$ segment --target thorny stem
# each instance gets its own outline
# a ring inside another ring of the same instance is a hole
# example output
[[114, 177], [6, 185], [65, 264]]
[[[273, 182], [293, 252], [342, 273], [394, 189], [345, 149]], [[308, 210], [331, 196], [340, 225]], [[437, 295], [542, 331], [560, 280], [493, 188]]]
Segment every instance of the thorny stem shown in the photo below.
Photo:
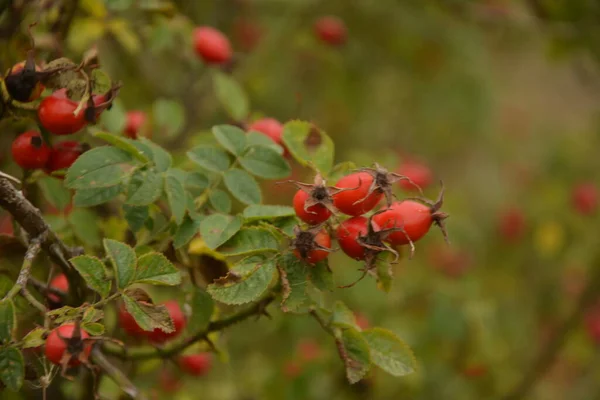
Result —
[[133, 349], [129, 351], [123, 348], [118, 348], [111, 346], [104, 346], [103, 351], [107, 354], [126, 360], [142, 360], [156, 358], [168, 358], [177, 355], [200, 340], [207, 340], [208, 335], [213, 332], [221, 331], [254, 315], [259, 315], [264, 313], [265, 307], [271, 303], [275, 298], [275, 294], [271, 293], [260, 301], [251, 306], [228, 317], [210, 323], [206, 329], [196, 333], [184, 341], [177, 344], [171, 347], [162, 349], [156, 348], [145, 348]]

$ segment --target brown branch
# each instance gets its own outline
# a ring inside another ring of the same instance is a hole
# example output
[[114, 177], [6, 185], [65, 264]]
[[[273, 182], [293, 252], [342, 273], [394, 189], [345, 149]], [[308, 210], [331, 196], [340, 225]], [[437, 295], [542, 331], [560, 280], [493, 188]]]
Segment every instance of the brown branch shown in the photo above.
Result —
[[600, 286], [600, 263], [597, 262], [596, 269], [593, 275], [580, 295], [574, 308], [571, 313], [560, 325], [551, 339], [541, 351], [531, 367], [524, 375], [522, 379], [513, 390], [503, 397], [502, 400], [516, 400], [525, 398], [530, 391], [543, 376], [552, 365], [556, 357], [562, 349], [572, 331], [576, 328], [585, 312], [597, 299]]
[[134, 399], [145, 400], [147, 397], [142, 394], [139, 390], [129, 379], [123, 372], [113, 365], [109, 361], [99, 349], [101, 348], [95, 347], [92, 352], [92, 358], [94, 365], [98, 367], [112, 379], [122, 391]]
[[169, 358], [180, 353], [197, 342], [203, 340], [208, 340], [208, 335], [213, 332], [221, 331], [252, 316], [264, 314], [266, 308], [275, 298], [275, 294], [270, 293], [260, 301], [245, 309], [226, 318], [211, 322], [206, 329], [195, 334], [184, 341], [170, 347], [162, 349], [156, 348], [147, 348], [133, 349], [129, 351], [122, 347], [104, 346], [103, 351], [107, 354], [117, 357], [124, 360], [142, 360], [154, 358]]

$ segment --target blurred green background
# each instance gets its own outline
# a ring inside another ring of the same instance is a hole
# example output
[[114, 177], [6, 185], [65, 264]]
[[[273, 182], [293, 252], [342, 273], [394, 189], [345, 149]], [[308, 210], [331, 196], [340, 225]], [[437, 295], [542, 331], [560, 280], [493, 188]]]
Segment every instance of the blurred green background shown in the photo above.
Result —
[[[154, 121], [147, 134], [178, 154], [205, 140], [211, 125], [230, 121], [212, 91], [209, 69], [192, 52], [191, 33], [194, 26], [207, 25], [220, 29], [231, 39], [236, 55], [231, 72], [247, 92], [254, 118], [267, 115], [283, 122], [293, 119], [312, 120], [335, 140], [337, 161], [349, 160], [366, 167], [375, 161], [393, 171], [409, 156], [426, 164], [445, 185], [450, 247], [435, 230], [418, 244], [415, 257], [397, 264], [391, 293], [380, 292], [371, 278], [335, 294], [374, 325], [394, 330], [413, 348], [419, 365], [417, 373], [398, 379], [375, 370], [363, 383], [348, 386], [333, 341], [309, 317], [275, 314], [273, 320], [248, 321], [224, 333], [227, 352], [206, 377], [184, 379], [182, 389], [168, 396], [176, 400], [343, 399], [499, 399], [527, 380], [525, 399], [600, 399], [600, 361], [595, 340], [580, 317], [570, 325], [564, 343], [535, 377], [526, 376], [552, 336], [578, 306], [578, 295], [598, 266], [598, 213], [581, 214], [573, 202], [573, 191], [580, 183], [600, 184], [598, 103], [600, 83], [600, 2], [580, 0], [546, 1], [493, 0], [479, 1], [326, 0], [177, 0], [78, 0], [65, 42], [58, 42], [47, 32], [59, 13], [60, 1], [21, 1], [20, 26], [3, 38], [0, 59], [3, 70], [25, 58], [27, 24], [39, 21], [33, 29], [38, 61], [62, 53], [76, 60], [93, 45], [97, 45], [102, 67], [124, 84], [118, 102], [102, 121], [107, 129], [122, 126], [123, 110], [141, 109], [152, 115]], [[337, 15], [348, 28], [347, 44], [335, 48], [316, 39], [312, 24], [321, 15]], [[164, 372], [159, 362], [140, 366], [134, 382], [154, 392], [157, 399], [167, 396], [157, 377]], [[336, 254], [330, 261], [337, 285], [355, 280], [360, 264]], [[271, 186], [267, 203], [289, 204], [294, 190]], [[102, 392], [108, 398], [117, 398], [110, 382], [102, 381]], [[310, 173], [298, 168], [294, 179], [311, 181]], [[16, 171], [5, 151], [3, 171]], [[4, 150], [14, 137], [9, 131], [0, 140]], [[425, 193], [435, 199], [440, 186], [433, 184]], [[75, 398], [77, 392], [66, 386], [64, 398]], [[9, 125], [3, 129], [18, 131], [22, 126]], [[19, 395], [3, 393], [10, 400]]]

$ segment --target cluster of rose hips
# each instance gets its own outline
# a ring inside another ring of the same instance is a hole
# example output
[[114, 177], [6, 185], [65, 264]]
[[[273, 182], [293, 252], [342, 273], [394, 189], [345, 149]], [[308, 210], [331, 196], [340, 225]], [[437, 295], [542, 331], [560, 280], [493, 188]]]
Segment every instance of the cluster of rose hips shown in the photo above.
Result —
[[[309, 225], [306, 229], [296, 228], [295, 237], [292, 242], [295, 256], [311, 264], [317, 263], [325, 259], [331, 251], [331, 236], [325, 226], [331, 216], [337, 216], [340, 212], [351, 217], [337, 224], [335, 236], [343, 252], [353, 259], [366, 261], [365, 273], [370, 272], [378, 255], [386, 250], [397, 255], [394, 246], [409, 245], [414, 252], [414, 243], [423, 237], [433, 224], [439, 226], [446, 237], [443, 221], [448, 215], [440, 211], [443, 201], [443, 188], [438, 201], [434, 202], [421, 198], [393, 201], [392, 186], [394, 182], [406, 182], [420, 192], [420, 188], [407, 176], [390, 172], [376, 164], [374, 168], [364, 168], [343, 177], [333, 186], [327, 186], [321, 176], [317, 175], [313, 184], [309, 184], [292, 181], [298, 188], [293, 200], [293, 205], [298, 218]], [[368, 216], [385, 197], [386, 204], [383, 208]]]

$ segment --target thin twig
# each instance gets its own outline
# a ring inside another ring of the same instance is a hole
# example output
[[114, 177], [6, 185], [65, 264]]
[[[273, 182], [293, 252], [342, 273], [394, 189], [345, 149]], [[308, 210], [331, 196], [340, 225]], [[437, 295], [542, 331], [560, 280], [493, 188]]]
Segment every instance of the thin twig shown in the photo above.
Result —
[[143, 400], [147, 398], [129, 379], [123, 372], [113, 365], [110, 362], [103, 354], [99, 347], [95, 346], [92, 352], [92, 358], [94, 365], [98, 367], [108, 375], [117, 385], [121, 390], [132, 398], [135, 399]]

